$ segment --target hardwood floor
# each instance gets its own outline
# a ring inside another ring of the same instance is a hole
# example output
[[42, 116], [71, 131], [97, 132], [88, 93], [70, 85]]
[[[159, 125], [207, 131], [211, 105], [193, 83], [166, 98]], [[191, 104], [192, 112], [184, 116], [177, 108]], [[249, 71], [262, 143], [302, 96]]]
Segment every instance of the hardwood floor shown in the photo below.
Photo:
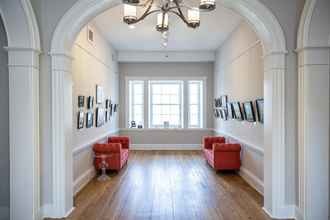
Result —
[[271, 220], [262, 210], [263, 197], [253, 189], [239, 176], [231, 172], [214, 172], [205, 161], [200, 152], [196, 151], [131, 151], [129, 162], [119, 173], [110, 173], [111, 181], [101, 183], [96, 180], [91, 181], [75, 198], [76, 210], [66, 219], [71, 220], [111, 220], [115, 219], [126, 220], [158, 219], [169, 220], [173, 219], [190, 220]]

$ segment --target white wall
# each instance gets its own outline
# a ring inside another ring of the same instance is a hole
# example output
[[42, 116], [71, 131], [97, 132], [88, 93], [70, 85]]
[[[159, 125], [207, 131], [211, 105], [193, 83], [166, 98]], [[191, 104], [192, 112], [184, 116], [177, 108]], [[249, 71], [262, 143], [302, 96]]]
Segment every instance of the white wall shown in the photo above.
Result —
[[9, 181], [10, 177], [9, 172], [10, 172], [9, 149], [9, 83], [8, 62], [8, 58], [7, 53], [4, 49], [4, 46], [7, 46], [7, 41], [5, 28], [2, 20], [0, 16], [0, 92], [1, 96], [0, 101], [0, 181], [0, 220], [5, 220], [9, 218], [10, 194], [9, 196], [10, 185]]
[[[165, 62], [145, 62], [141, 63], [119, 63], [120, 81], [120, 104], [121, 108], [120, 115], [120, 128], [126, 128], [128, 123], [126, 122], [125, 115], [125, 110], [127, 110], [125, 100], [126, 95], [125, 86], [125, 78], [128, 77], [201, 77], [207, 77], [206, 82], [206, 95], [207, 99], [205, 100], [206, 108], [206, 128], [213, 128], [212, 104], [213, 96], [213, 62], [185, 62], [181, 63]], [[122, 130], [120, 134], [131, 135], [133, 144], [142, 145], [152, 144], [153, 145], [159, 144], [166, 145], [174, 145], [179, 144], [183, 147], [185, 144], [196, 145], [201, 144], [202, 135], [203, 136], [211, 133], [206, 129], [202, 129], [191, 131], [187, 129], [171, 131], [167, 131], [156, 129], [146, 129], [144, 132], [132, 130]]]
[[[73, 89], [73, 153], [74, 157], [73, 164], [73, 173], [76, 191], [92, 176], [94, 171], [93, 166], [93, 154], [91, 148], [93, 143], [104, 140], [107, 135], [118, 132], [118, 114], [114, 114], [110, 122], [107, 122], [103, 127], [95, 127], [96, 105], [95, 101], [96, 97], [96, 85], [102, 86], [104, 91], [104, 98], [111, 98], [113, 103], [118, 103], [118, 74], [116, 56], [116, 52], [95, 27], [92, 23], [89, 27], [94, 31], [95, 40], [94, 43], [90, 43], [87, 39], [87, 26], [82, 29], [76, 40], [72, 49], [73, 62], [72, 65]], [[87, 112], [87, 96], [94, 96], [94, 126], [91, 128], [86, 128], [85, 123], [83, 129], [77, 129], [78, 96], [81, 95], [85, 96], [85, 103], [84, 112]], [[100, 106], [105, 107], [105, 102]]]
[[[255, 33], [246, 22], [242, 22], [218, 50], [216, 55], [214, 89], [215, 97], [222, 95], [228, 95], [228, 102], [237, 101], [242, 103], [248, 101], [255, 101], [256, 99], [263, 98], [263, 55], [261, 43]], [[252, 184], [260, 191], [262, 191], [263, 173], [263, 148], [264, 150], [263, 137], [264, 132], [262, 123], [251, 123], [246, 121], [230, 120], [226, 121], [219, 119], [215, 119], [215, 126], [216, 132], [228, 136], [229, 141], [241, 143], [243, 147], [242, 162], [242, 172], [244, 177], [248, 177], [250, 182], [254, 181]]]

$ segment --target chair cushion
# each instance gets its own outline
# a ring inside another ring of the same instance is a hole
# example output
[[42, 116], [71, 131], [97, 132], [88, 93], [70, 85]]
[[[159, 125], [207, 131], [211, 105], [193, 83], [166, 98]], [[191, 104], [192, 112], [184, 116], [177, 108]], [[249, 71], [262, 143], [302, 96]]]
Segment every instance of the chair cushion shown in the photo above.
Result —
[[222, 143], [221, 143], [215, 143], [212, 145], [213, 151], [230, 152], [238, 152], [236, 151], [240, 152], [241, 150], [241, 145], [239, 144]]

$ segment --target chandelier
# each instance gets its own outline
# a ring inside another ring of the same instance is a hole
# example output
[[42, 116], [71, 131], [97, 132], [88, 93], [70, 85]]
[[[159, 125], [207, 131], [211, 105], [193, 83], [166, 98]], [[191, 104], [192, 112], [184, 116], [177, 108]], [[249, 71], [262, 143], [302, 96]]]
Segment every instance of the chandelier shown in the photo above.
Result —
[[[154, 3], [154, 0], [145, 0], [145, 2], [140, 2], [140, 0], [123, 0], [124, 6], [124, 14], [123, 21], [129, 25], [132, 25], [138, 23], [151, 14], [157, 13], [157, 19], [156, 30], [163, 33], [168, 31], [169, 27], [169, 13], [173, 14], [177, 16], [189, 27], [194, 29], [200, 26], [200, 12], [208, 12], [214, 10], [216, 6], [215, 0], [200, 0], [199, 7], [193, 7], [183, 4], [183, 0], [158, 0], [158, 3]], [[137, 13], [137, 8], [144, 8], [144, 12], [138, 18]]]

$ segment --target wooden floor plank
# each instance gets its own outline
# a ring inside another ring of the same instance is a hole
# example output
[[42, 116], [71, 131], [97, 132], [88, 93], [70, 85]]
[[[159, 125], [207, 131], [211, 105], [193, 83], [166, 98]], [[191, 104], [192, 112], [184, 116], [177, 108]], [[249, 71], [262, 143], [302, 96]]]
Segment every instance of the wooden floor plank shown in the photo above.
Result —
[[200, 151], [131, 151], [128, 164], [118, 173], [112, 172], [108, 173], [111, 178], [108, 182], [98, 182], [95, 177], [75, 198], [75, 204], [76, 208], [66, 220], [180, 220], [271, 220], [262, 209], [263, 197], [246, 183], [240, 176], [232, 172], [216, 172], [207, 164]]

